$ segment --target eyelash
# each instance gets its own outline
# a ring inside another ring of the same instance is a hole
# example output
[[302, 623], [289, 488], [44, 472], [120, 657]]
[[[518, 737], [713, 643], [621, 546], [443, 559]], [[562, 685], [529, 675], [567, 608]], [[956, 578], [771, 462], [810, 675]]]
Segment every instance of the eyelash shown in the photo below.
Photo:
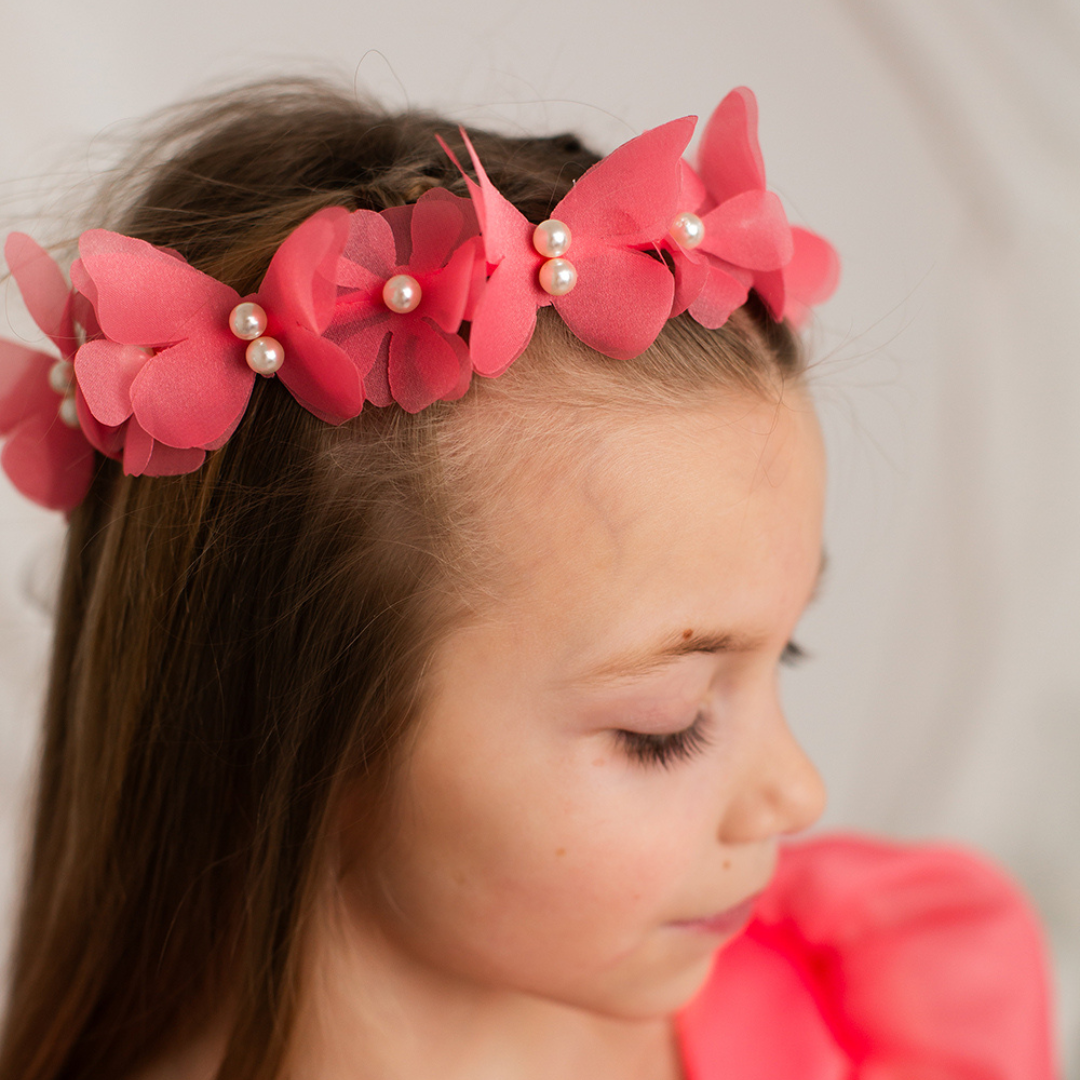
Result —
[[709, 740], [705, 730], [706, 718], [704, 713], [699, 713], [691, 725], [679, 731], [665, 734], [646, 733], [623, 730], [616, 731], [616, 736], [630, 757], [641, 764], [667, 767], [676, 762], [690, 759], [709, 745]]
[[809, 658], [810, 654], [793, 640], [787, 643], [780, 657], [780, 663], [786, 666], [795, 666]]
[[[645, 733], [626, 730], [616, 730], [616, 736], [630, 757], [642, 764], [666, 768], [677, 762], [691, 759], [708, 746], [710, 742], [706, 729], [707, 720], [705, 713], [699, 713], [690, 726], [679, 731], [665, 734]], [[789, 641], [780, 655], [780, 662], [788, 666], [793, 666], [807, 659], [809, 654], [794, 641]]]

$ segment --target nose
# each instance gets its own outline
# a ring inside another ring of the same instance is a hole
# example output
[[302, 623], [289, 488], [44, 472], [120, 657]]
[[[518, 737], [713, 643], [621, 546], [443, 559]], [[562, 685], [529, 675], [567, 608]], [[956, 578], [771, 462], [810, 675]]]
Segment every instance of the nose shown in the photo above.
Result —
[[722, 842], [734, 844], [768, 840], [778, 835], [798, 832], [811, 826], [825, 812], [826, 790], [819, 772], [791, 733], [778, 701], [766, 716], [758, 717], [761, 728], [748, 749], [735, 795], [728, 803], [722, 819], [719, 838]]

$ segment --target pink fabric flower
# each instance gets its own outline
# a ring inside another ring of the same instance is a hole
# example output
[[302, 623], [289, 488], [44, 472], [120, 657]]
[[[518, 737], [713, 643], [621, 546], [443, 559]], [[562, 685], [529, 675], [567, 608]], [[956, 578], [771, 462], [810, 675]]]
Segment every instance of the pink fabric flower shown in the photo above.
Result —
[[[435, 401], [458, 398], [468, 389], [472, 371], [468, 346], [457, 332], [469, 311], [483, 271], [476, 215], [470, 203], [439, 187], [425, 192], [415, 204], [387, 209], [380, 213], [360, 209], [351, 213], [349, 237], [337, 269], [338, 307], [329, 334], [352, 357], [363, 375], [365, 396], [378, 406], [397, 402], [407, 411], [416, 413]], [[388, 280], [405, 275], [419, 285], [419, 301], [409, 310], [394, 310], [383, 296]]]
[[[177, 448], [153, 439], [139, 423], [135, 415], [130, 415], [121, 425], [111, 426], [101, 422], [91, 411], [80, 386], [76, 382], [75, 397], [80, 427], [87, 440], [104, 455], [122, 462], [124, 472], [130, 475], [178, 475], [194, 471], [204, 463], [207, 449], [215, 449], [225, 441], [232, 430], [215, 443], [205, 448]], [[137, 371], [146, 361], [146, 353], [137, 347], [125, 346], [114, 358], [118, 366], [117, 377], [125, 377], [124, 367]]]
[[797, 1077], [801, 1080], [884, 1080], [905, 1077], [976, 1080], [1052, 1080], [1057, 1075], [1053, 1061], [1047, 964], [1037, 922], [1023, 895], [1000, 872], [964, 850], [935, 846], [905, 846], [857, 836], [822, 837], [783, 848], [776, 878], [761, 897], [748, 931], [720, 951], [706, 987], [678, 1017], [688, 1080], [750, 1080]]
[[[85, 407], [98, 423], [97, 435], [124, 427], [124, 468], [131, 472], [184, 472], [199, 466], [201, 452], [219, 447], [240, 422], [256, 377], [244, 358], [248, 343], [233, 335], [229, 314], [242, 299], [235, 290], [190, 266], [175, 253], [106, 230], [90, 230], [80, 238], [80, 258], [72, 267], [72, 279], [93, 305], [103, 337], [88, 342], [76, 353], [75, 368]], [[321, 335], [332, 318], [336, 290], [332, 278], [348, 232], [348, 212], [341, 207], [319, 211], [296, 229], [276, 251], [258, 292], [244, 299], [259, 304], [267, 313], [266, 335], [282, 343], [285, 359], [277, 374], [300, 404], [324, 420], [337, 424], [359, 413], [363, 400], [359, 374], [345, 352]], [[188, 453], [169, 454], [164, 447]]]
[[706, 233], [699, 247], [688, 250], [669, 238], [665, 246], [673, 258], [678, 286], [672, 314], [688, 308], [694, 319], [711, 328], [719, 327], [745, 301], [750, 287], [757, 291], [775, 319], [787, 318], [797, 327], [806, 319], [810, 306], [826, 299], [835, 288], [840, 264], [829, 242], [803, 228], [791, 228], [779, 199], [766, 189], [765, 171], [757, 135], [758, 113], [756, 99], [750, 90], [741, 86], [727, 95], [709, 118], [699, 151], [697, 174], [685, 162], [680, 207], [700, 216]]
[[[0, 435], [6, 439], [0, 462], [13, 483], [24, 495], [46, 508], [69, 512], [84, 498], [92, 477], [93, 449], [82, 432], [61, 420], [60, 409], [65, 395], [53, 387], [49, 374], [58, 363], [58, 357], [0, 338]], [[92, 314], [71, 290], [54, 260], [26, 234], [12, 233], [5, 243], [5, 257], [32, 318], [58, 349], [61, 364], [70, 362], [77, 347], [76, 318], [81, 325], [92, 321]]]
[[539, 272], [546, 259], [533, 244], [534, 225], [500, 194], [488, 177], [468, 137], [462, 131], [478, 180], [466, 179], [480, 219], [489, 278], [477, 302], [470, 328], [470, 349], [476, 370], [487, 377], [500, 374], [522, 353], [530, 341], [539, 309], [552, 303], [573, 333], [590, 347], [613, 358], [628, 359], [640, 354], [654, 341], [671, 312], [674, 284], [670, 270], [646, 251], [659, 248], [677, 209], [680, 186], [679, 162], [697, 121], [687, 116], [644, 132], [589, 169], [551, 212], [550, 218], [569, 226], [572, 241], [564, 256], [578, 272], [575, 286], [564, 295], [552, 296], [539, 285]]

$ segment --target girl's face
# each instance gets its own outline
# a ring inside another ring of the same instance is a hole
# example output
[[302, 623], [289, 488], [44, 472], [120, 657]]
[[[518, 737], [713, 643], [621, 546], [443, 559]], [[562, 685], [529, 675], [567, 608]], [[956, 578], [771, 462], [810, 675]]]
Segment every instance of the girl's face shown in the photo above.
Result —
[[589, 460], [534, 460], [523, 466], [498, 521], [498, 543], [508, 571], [484, 620], [452, 633], [436, 653], [432, 698], [400, 776], [398, 820], [378, 865], [374, 920], [412, 968], [483, 990], [523, 992], [614, 1016], [639, 1019], [672, 1012], [699, 989], [716, 948], [734, 933], [739, 913], [715, 920], [763, 890], [774, 870], [778, 836], [810, 826], [823, 809], [823, 784], [786, 727], [778, 693], [778, 666], [815, 585], [820, 568], [824, 466], [818, 425], [805, 395], [789, 390], [783, 403], [735, 392], [693, 412], [644, 411], [622, 427], [598, 423]]

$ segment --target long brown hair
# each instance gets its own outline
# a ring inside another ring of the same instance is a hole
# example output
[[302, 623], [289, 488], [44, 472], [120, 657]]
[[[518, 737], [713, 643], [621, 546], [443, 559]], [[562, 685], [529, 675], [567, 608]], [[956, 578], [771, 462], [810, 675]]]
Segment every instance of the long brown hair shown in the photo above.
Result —
[[[398, 748], [422, 701], [424, 668], [434, 644], [461, 612], [465, 455], [452, 453], [484, 381], [459, 405], [436, 405], [418, 415], [367, 407], [356, 420], [334, 429], [298, 407], [276, 380], [259, 380], [238, 432], [198, 472], [178, 477], [130, 477], [102, 457], [89, 496], [72, 516], [58, 612], [32, 845], [12, 966], [10, 1002], [0, 1052], [0, 1080], [51, 1080], [127, 1076], [228, 1011], [230, 1032], [220, 1080], [277, 1076], [295, 1008], [302, 929], [326, 855], [328, 825], [345, 788], [363, 790], [375, 832]], [[455, 125], [426, 114], [387, 115], [323, 83], [291, 81], [260, 84], [200, 101], [174, 113], [98, 205], [98, 223], [170, 248], [244, 294], [255, 290], [277, 244], [314, 210], [331, 205], [378, 210], [413, 200], [432, 185], [466, 192], [434, 136], [459, 144]], [[719, 332], [677, 318], [642, 359], [623, 365], [597, 359], [545, 315], [535, 344], [503, 392], [528, 379], [528, 363], [589, 368], [606, 389], [594, 401], [640, 398], [629, 382], [645, 380], [679, 394], [706, 381], [752, 383], [799, 369], [794, 340], [752, 301]], [[495, 184], [537, 223], [596, 158], [573, 137], [511, 138], [471, 132]]]

